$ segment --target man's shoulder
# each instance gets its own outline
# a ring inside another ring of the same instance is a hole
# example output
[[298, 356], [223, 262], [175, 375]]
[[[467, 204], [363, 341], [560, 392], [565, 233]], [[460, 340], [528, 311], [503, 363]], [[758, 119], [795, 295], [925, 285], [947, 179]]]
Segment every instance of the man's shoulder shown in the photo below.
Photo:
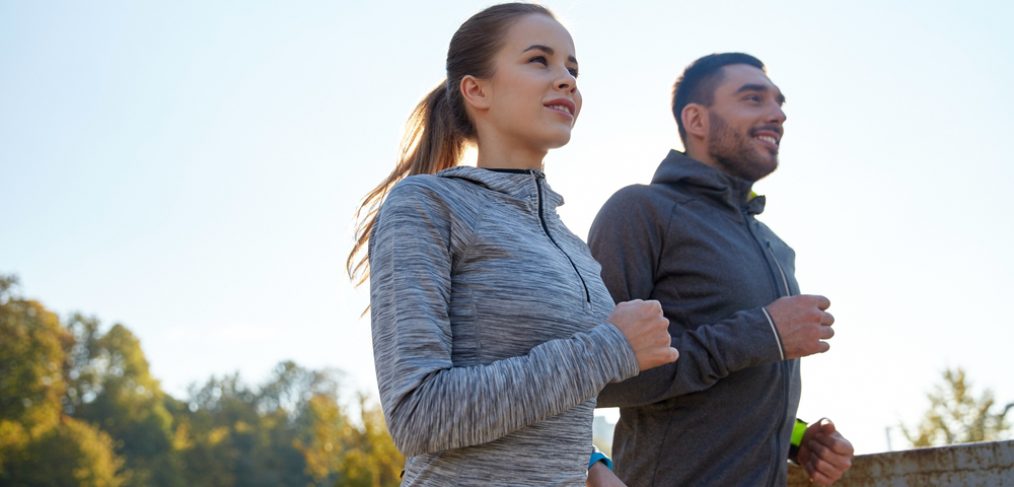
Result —
[[605, 203], [598, 212], [592, 224], [589, 235], [590, 242], [605, 229], [612, 231], [618, 228], [635, 229], [657, 228], [652, 232], [660, 232], [667, 227], [675, 209], [684, 198], [671, 189], [659, 184], [634, 184], [622, 188], [614, 193]]
[[679, 184], [670, 184], [652, 183], [650, 184], [635, 184], [624, 187], [614, 193], [605, 203], [604, 208], [638, 209], [642, 211], [649, 208], [660, 210], [667, 210], [686, 201], [693, 195]]

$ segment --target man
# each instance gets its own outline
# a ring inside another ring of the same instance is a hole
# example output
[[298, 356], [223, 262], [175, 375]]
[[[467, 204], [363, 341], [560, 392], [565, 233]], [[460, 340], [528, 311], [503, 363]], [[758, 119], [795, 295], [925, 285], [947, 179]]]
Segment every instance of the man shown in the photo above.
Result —
[[796, 427], [795, 417], [800, 395], [799, 357], [829, 350], [833, 318], [826, 310], [831, 304], [824, 296], [800, 295], [794, 276], [794, 251], [754, 217], [763, 210], [764, 198], [751, 193], [752, 184], [775, 170], [785, 119], [783, 94], [766, 75], [762, 62], [741, 52], [705, 56], [689, 66], [674, 87], [673, 111], [686, 154], [671, 151], [657, 170], [650, 185], [635, 185], [620, 190], [605, 204], [591, 227], [588, 244], [603, 267], [602, 276], [616, 302], [638, 298], [659, 300], [670, 323], [672, 342], [682, 355], [676, 363], [650, 370], [628, 381], [608, 386], [599, 397], [598, 407], [621, 407], [613, 448], [618, 476], [630, 486], [786, 485], [787, 457], [800, 462], [814, 482], [825, 486], [837, 480], [851, 464], [853, 447], [827, 419]]

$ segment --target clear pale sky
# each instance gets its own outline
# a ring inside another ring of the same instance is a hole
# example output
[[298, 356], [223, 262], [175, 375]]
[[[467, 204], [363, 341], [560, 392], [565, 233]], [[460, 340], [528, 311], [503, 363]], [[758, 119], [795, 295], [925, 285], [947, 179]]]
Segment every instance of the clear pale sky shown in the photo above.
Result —
[[[19, 274], [23, 291], [63, 315], [76, 310], [127, 326], [139, 336], [155, 374], [173, 395], [183, 396], [189, 383], [238, 370], [249, 382], [260, 382], [278, 360], [345, 370], [348, 388], [375, 392], [368, 317], [360, 317], [369, 293], [352, 287], [343, 269], [352, 240], [352, 214], [360, 198], [392, 168], [404, 121], [416, 102], [442, 78], [447, 43], [457, 26], [486, 2], [202, 2], [93, 2], [0, 0], [0, 272]], [[1006, 307], [1014, 294], [1014, 204], [1008, 194], [1014, 179], [1010, 142], [1014, 127], [1014, 9], [1009, 2], [810, 2], [662, 2], [548, 1], [575, 38], [585, 104], [570, 144], [546, 157], [549, 183], [567, 199], [560, 213], [575, 233], [583, 236], [603, 200], [623, 185], [647, 181], [668, 149], [680, 147], [669, 108], [671, 84], [686, 65], [703, 54], [734, 50], [758, 55], [789, 100], [780, 169], [755, 187], [769, 198], [763, 219], [796, 249], [798, 278], [804, 291], [830, 296], [838, 333], [828, 354], [805, 359], [801, 418], [831, 417], [861, 453], [887, 449], [885, 428], [916, 419], [928, 404], [924, 396], [946, 367], [964, 366], [977, 389], [992, 388], [1001, 404], [1014, 401], [1014, 318]], [[894, 449], [906, 445], [895, 427]]]

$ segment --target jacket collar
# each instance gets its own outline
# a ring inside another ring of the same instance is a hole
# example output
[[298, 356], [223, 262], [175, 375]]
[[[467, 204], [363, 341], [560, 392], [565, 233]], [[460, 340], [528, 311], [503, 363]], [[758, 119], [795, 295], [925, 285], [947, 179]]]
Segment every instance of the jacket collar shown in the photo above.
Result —
[[671, 150], [659, 166], [652, 179], [652, 184], [678, 185], [687, 186], [700, 195], [730, 207], [738, 211], [742, 209], [753, 215], [763, 212], [766, 201], [765, 197], [752, 193], [752, 182], [747, 180], [727, 175], [718, 169], [695, 160], [676, 150]]
[[437, 173], [439, 177], [456, 178], [466, 180], [483, 186], [492, 191], [498, 192], [516, 199], [537, 203], [539, 197], [538, 190], [541, 185], [543, 191], [542, 198], [544, 207], [549, 211], [565, 204], [562, 196], [552, 190], [546, 181], [544, 172], [540, 170], [495, 170], [466, 166], [457, 166]]

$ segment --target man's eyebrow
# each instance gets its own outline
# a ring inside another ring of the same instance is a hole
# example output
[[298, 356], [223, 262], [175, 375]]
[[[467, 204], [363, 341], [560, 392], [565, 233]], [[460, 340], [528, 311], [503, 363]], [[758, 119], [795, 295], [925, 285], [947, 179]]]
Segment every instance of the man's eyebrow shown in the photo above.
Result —
[[[738, 89], [735, 94], [751, 91], [762, 92], [767, 92], [771, 90], [769, 86], [761, 84], [745, 84]], [[785, 103], [786, 99], [780, 90], [775, 89], [776, 95], [776, 100], [780, 105]]]
[[[524, 53], [533, 50], [540, 50], [550, 55], [554, 55], [555, 51], [554, 49], [548, 46], [536, 44], [530, 46], [522, 51]], [[568, 56], [567, 58], [569, 62], [578, 63], [577, 59], [573, 56]]]

